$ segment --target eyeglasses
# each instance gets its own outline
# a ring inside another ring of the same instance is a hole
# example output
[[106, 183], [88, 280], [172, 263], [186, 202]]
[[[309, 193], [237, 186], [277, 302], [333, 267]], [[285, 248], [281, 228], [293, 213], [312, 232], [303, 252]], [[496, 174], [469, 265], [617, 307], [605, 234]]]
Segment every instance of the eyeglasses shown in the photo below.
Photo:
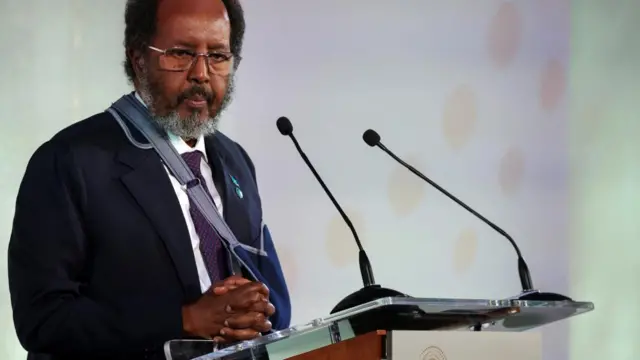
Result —
[[205, 57], [208, 68], [211, 73], [219, 75], [229, 75], [233, 62], [236, 57], [231, 52], [219, 51], [214, 51], [206, 53], [198, 53], [191, 50], [179, 48], [172, 48], [164, 50], [152, 46], [148, 46], [148, 48], [160, 53], [159, 60], [159, 67], [164, 70], [169, 71], [184, 71], [189, 70], [200, 56]]

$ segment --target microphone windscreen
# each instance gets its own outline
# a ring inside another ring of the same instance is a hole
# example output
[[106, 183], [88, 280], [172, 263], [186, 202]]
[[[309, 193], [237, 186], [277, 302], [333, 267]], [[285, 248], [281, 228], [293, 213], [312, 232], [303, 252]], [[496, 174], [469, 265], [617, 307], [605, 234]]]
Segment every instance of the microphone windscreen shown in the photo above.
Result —
[[279, 131], [282, 135], [287, 136], [291, 135], [293, 131], [293, 127], [292, 124], [288, 118], [283, 116], [283, 117], [278, 118], [276, 124]]
[[372, 147], [378, 145], [381, 139], [380, 135], [374, 130], [370, 129], [367, 129], [363, 134], [363, 139], [365, 143]]

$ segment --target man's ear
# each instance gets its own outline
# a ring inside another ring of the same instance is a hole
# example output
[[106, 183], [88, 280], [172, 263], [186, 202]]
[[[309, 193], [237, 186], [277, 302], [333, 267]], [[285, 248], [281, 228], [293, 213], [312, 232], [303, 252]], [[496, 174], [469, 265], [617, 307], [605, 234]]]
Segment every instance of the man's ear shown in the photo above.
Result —
[[127, 55], [131, 62], [133, 69], [136, 74], [140, 74], [142, 71], [142, 66], [143, 68], [145, 62], [144, 60], [143, 53], [138, 50], [130, 49], [128, 50], [127, 51]]

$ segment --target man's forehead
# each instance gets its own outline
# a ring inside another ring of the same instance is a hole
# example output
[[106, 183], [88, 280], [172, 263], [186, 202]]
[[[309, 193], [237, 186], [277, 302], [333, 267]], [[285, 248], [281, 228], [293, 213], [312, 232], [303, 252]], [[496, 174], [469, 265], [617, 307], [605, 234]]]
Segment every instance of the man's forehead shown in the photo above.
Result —
[[225, 6], [222, 0], [160, 0], [158, 10], [158, 20], [161, 21], [170, 19], [171, 17], [183, 15], [198, 15], [213, 18], [217, 17], [229, 22], [229, 16]]

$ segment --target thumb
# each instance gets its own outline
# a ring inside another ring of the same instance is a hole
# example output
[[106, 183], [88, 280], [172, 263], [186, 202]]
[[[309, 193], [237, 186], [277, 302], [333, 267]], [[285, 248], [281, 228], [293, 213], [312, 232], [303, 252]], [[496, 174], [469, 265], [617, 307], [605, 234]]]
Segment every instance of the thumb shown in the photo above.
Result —
[[212, 293], [215, 295], [223, 295], [227, 293], [231, 290], [233, 290], [233, 288], [231, 288], [224, 286], [220, 286], [216, 287], [213, 287], [212, 289]]

